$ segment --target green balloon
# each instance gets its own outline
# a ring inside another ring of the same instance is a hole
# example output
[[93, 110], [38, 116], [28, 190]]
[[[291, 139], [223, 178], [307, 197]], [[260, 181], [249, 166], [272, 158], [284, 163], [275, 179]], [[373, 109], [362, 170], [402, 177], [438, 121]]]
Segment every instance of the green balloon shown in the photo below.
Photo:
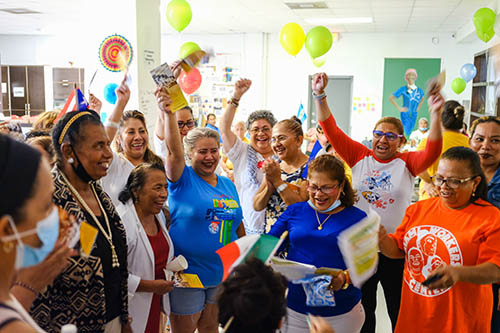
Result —
[[325, 54], [329, 51], [331, 47], [333, 42], [332, 33], [326, 27], [322, 26], [317, 26], [309, 31], [306, 37], [305, 46], [308, 52], [313, 59], [317, 58]]
[[198, 44], [197, 44], [193, 42], [185, 42], [181, 47], [179, 53], [179, 59], [183, 59], [185, 58], [196, 51], [201, 50], [201, 49]]
[[494, 34], [493, 28], [495, 23], [496, 18], [496, 14], [492, 9], [488, 8], [480, 8], [475, 12], [473, 17], [473, 21], [478, 37], [482, 40], [486, 42], [492, 37], [491, 32]]
[[192, 14], [191, 7], [187, 1], [183, 0], [171, 0], [167, 7], [167, 11], [166, 16], [167, 16], [167, 20], [172, 27], [179, 32], [185, 29], [189, 24], [192, 18]]
[[495, 32], [493, 28], [490, 29], [492, 30], [486, 31], [475, 30], [477, 35], [482, 41], [487, 42], [495, 35]]
[[451, 86], [452, 90], [457, 94], [459, 94], [463, 92], [465, 90], [466, 86], [466, 82], [464, 79], [460, 78], [456, 78], [452, 81]]

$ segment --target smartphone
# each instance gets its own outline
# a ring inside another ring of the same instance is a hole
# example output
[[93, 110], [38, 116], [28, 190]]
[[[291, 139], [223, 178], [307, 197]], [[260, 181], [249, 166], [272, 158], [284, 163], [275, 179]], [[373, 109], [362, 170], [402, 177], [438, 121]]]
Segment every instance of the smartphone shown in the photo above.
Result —
[[427, 287], [428, 286], [432, 283], [436, 281], [437, 281], [443, 277], [443, 275], [441, 274], [437, 274], [429, 277], [422, 283], [422, 285]]

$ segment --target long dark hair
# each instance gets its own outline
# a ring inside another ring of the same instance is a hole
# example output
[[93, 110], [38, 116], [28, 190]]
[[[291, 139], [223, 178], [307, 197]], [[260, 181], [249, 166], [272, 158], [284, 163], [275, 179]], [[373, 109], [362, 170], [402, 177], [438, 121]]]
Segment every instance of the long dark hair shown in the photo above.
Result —
[[281, 320], [285, 317], [287, 307], [285, 294], [287, 287], [287, 280], [280, 274], [275, 272], [258, 259], [251, 258], [243, 264], [236, 267], [231, 274], [219, 287], [217, 301], [219, 309], [218, 319], [220, 324], [224, 326], [232, 317], [233, 320], [226, 332], [229, 333], [274, 333], [279, 327]]
[[135, 202], [137, 201], [137, 197], [135, 196], [134, 192], [139, 192], [142, 188], [146, 182], [147, 174], [152, 170], [157, 170], [162, 171], [164, 174], [165, 172], [164, 166], [162, 162], [157, 163], [143, 163], [135, 167], [131, 172], [127, 180], [126, 186], [120, 193], [118, 197], [119, 201], [125, 204], [130, 198]]
[[476, 152], [469, 148], [460, 146], [452, 147], [442, 154], [441, 159], [444, 159], [462, 162], [467, 165], [467, 167], [474, 177], [479, 176], [481, 177], [481, 180], [475, 191], [471, 197], [469, 202], [474, 203], [478, 199], [482, 199], [488, 201], [487, 195], [488, 193], [488, 189], [486, 179], [480, 164], [480, 159]]

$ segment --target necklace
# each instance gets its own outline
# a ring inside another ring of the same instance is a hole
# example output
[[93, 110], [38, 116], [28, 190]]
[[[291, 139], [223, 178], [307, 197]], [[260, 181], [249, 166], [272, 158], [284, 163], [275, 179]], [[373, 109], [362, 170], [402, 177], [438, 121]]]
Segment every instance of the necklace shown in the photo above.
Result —
[[107, 233], [93, 212], [88, 206], [84, 200], [77, 191], [67, 179], [62, 171], [60, 171], [63, 179], [66, 183], [73, 194], [80, 203], [83, 208], [87, 211], [94, 221], [110, 245], [112, 252], [112, 267], [116, 268], [120, 267], [118, 257], [113, 243], [112, 234], [109, 221], [106, 213], [98, 197], [93, 184], [90, 184], [91, 188], [101, 210], [104, 216], [105, 221], [106, 223]]
[[321, 223], [318, 215], [318, 213], [315, 209], [315, 213], [316, 215], [317, 221], [319, 225], [317, 229], [320, 230], [324, 229], [323, 228], [324, 223], [326, 223], [326, 222], [333, 214], [328, 215], [328, 217], [322, 222]]

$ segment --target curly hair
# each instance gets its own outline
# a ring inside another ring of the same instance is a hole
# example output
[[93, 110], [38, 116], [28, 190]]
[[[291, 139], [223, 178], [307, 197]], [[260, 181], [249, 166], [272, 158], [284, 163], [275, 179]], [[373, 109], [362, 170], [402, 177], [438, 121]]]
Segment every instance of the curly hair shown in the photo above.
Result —
[[261, 119], [268, 121], [272, 128], [276, 123], [277, 121], [272, 112], [267, 110], [259, 110], [251, 113], [248, 118], [246, 124], [247, 130], [250, 130], [251, 127], [254, 122]]
[[148, 163], [144, 163], [137, 166], [132, 170], [128, 178], [124, 189], [120, 193], [118, 198], [121, 203], [125, 204], [131, 198], [135, 203], [137, 199], [135, 196], [134, 192], [138, 192], [142, 189], [146, 182], [147, 176], [148, 173], [153, 170], [158, 170], [165, 173], [164, 164], [161, 162], [152, 164]]

